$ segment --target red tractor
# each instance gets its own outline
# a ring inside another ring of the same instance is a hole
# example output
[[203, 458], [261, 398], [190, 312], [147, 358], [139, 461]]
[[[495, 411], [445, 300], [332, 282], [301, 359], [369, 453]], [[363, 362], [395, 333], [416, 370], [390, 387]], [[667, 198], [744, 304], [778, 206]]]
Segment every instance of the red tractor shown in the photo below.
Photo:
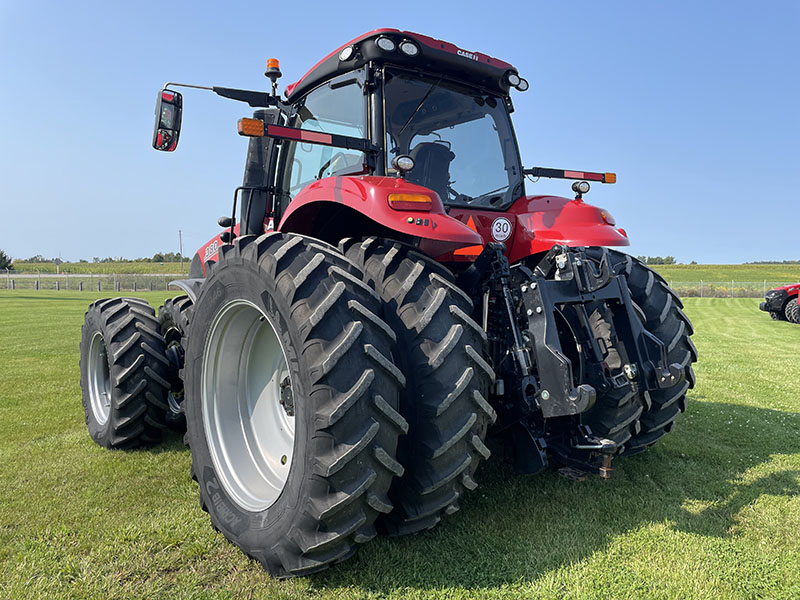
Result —
[[796, 324], [800, 323], [800, 309], [798, 306], [798, 294], [800, 294], [800, 283], [784, 286], [772, 289], [765, 294], [765, 301], [760, 303], [759, 307], [761, 310], [769, 313], [773, 320], [785, 320]]
[[[277, 95], [278, 61], [267, 62], [272, 93], [217, 87], [205, 88], [258, 109], [237, 128], [249, 141], [243, 185], [235, 190], [231, 214], [218, 220], [223, 231], [194, 255], [188, 279], [174, 282], [184, 293], [155, 311], [142, 301], [124, 298], [96, 301], [88, 310], [82, 344], [83, 401], [91, 436], [104, 447], [124, 448], [156, 442], [165, 427], [185, 428], [202, 504], [217, 529], [275, 576], [306, 575], [346, 558], [378, 533], [409, 534], [432, 528], [476, 486], [476, 469], [498, 448], [521, 474], [556, 467], [570, 477], [611, 476], [613, 456], [640, 453], [672, 429], [694, 383], [692, 327], [679, 299], [660, 276], [629, 255], [607, 248], [629, 245], [627, 234], [607, 211], [583, 202], [591, 182], [614, 183], [615, 174], [522, 166], [511, 119], [511, 90], [526, 91], [528, 84], [509, 63], [416, 33], [383, 28], [360, 36], [325, 57], [281, 96]], [[182, 97], [170, 83], [158, 94], [154, 148], [175, 151], [181, 127]], [[574, 198], [526, 195], [526, 178], [573, 178]]]

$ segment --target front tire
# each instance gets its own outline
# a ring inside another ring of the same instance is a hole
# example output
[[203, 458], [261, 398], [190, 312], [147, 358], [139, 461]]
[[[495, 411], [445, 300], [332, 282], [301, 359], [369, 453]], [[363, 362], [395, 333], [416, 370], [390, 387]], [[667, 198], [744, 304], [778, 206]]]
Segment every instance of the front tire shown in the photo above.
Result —
[[392, 478], [404, 472], [394, 457], [398, 437], [408, 426], [396, 409], [404, 377], [391, 361], [392, 331], [378, 316], [381, 302], [361, 280], [361, 272], [332, 247], [300, 236], [274, 233], [258, 237], [242, 237], [222, 248], [220, 260], [204, 284], [194, 309], [186, 349], [185, 406], [193, 476], [199, 482], [201, 501], [215, 527], [274, 576], [283, 577], [313, 573], [354, 554], [357, 546], [375, 536], [374, 520], [392, 508], [387, 494]]
[[793, 298], [787, 302], [784, 313], [786, 320], [792, 323], [796, 324], [800, 323], [800, 310], [798, 307], [798, 298]]
[[165, 421], [167, 392], [170, 386], [164, 340], [158, 332], [158, 324], [153, 309], [143, 300], [132, 298], [101, 299], [92, 303], [86, 313], [82, 333], [80, 362], [82, 398], [87, 426], [92, 439], [99, 445], [111, 449], [126, 449], [157, 444], [160, 440]]

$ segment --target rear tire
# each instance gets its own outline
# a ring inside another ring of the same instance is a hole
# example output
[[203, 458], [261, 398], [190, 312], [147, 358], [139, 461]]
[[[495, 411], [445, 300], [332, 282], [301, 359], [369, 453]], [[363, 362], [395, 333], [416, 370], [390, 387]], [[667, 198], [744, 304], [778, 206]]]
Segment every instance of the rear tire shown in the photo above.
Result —
[[182, 404], [184, 395], [183, 373], [185, 350], [185, 336], [189, 326], [193, 305], [191, 299], [184, 294], [167, 300], [158, 310], [159, 331], [165, 339], [167, 350], [167, 355], [170, 361], [169, 379], [171, 386], [168, 396], [168, 410], [166, 414], [166, 424], [170, 429], [179, 433], [186, 433], [186, 420]]
[[165, 343], [158, 331], [158, 324], [153, 309], [143, 300], [132, 298], [115, 298], [95, 301], [88, 307], [82, 332], [80, 365], [82, 396], [86, 422], [92, 439], [99, 445], [111, 449], [125, 449], [156, 444], [160, 441], [165, 422], [167, 392], [169, 388], [169, 363], [165, 355]]
[[377, 316], [381, 310], [380, 299], [361, 281], [362, 273], [331, 246], [301, 236], [273, 233], [259, 237], [247, 236], [221, 248], [220, 259], [200, 291], [189, 328], [185, 367], [187, 435], [192, 454], [192, 475], [199, 483], [202, 506], [208, 511], [213, 525], [248, 555], [258, 561], [275, 577], [311, 574], [352, 555], [359, 544], [375, 537], [375, 519], [392, 508], [387, 495], [392, 478], [404, 472], [394, 457], [398, 437], [408, 426], [396, 410], [404, 376], [391, 361], [393, 331]]
[[638, 395], [644, 406], [644, 411], [639, 420], [639, 430], [623, 448], [624, 454], [633, 454], [643, 451], [673, 429], [675, 420], [687, 407], [687, 391], [694, 387], [695, 379], [692, 364], [697, 361], [697, 351], [690, 338], [694, 329], [684, 311], [681, 300], [660, 275], [636, 259], [624, 253], [609, 250], [611, 266], [616, 274], [622, 274], [626, 277], [633, 302], [647, 330], [661, 340], [667, 346], [667, 360], [669, 364], [678, 363], [684, 368], [685, 380], [672, 388], [644, 392]]
[[460, 497], [477, 486], [473, 476], [480, 462], [488, 458], [491, 452], [484, 444], [488, 426], [496, 420], [496, 413], [487, 401], [489, 387], [495, 376], [485, 353], [486, 335], [471, 317], [472, 304], [468, 297], [454, 285], [452, 273], [429, 257], [402, 244], [369, 238], [364, 241], [345, 240], [339, 246], [350, 259], [363, 269], [368, 283], [373, 286], [384, 301], [385, 318], [397, 335], [397, 362], [406, 377], [407, 385], [401, 396], [400, 412], [409, 421], [409, 433], [400, 440], [397, 457], [406, 469], [405, 475], [393, 481], [389, 496], [395, 505], [394, 511], [379, 520], [379, 529], [391, 535], [409, 534], [434, 527], [444, 515], [458, 511]]

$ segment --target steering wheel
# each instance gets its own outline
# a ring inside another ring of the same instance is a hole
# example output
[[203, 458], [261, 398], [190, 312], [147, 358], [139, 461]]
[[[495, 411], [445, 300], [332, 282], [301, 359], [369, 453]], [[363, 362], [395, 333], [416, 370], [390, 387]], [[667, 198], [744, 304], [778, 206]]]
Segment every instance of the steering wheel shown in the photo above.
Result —
[[447, 189], [450, 200], [461, 203], [469, 203], [474, 199], [467, 195], [458, 192], [448, 185]]
[[321, 179], [323, 174], [326, 169], [332, 166], [332, 164], [338, 160], [346, 160], [347, 156], [342, 152], [336, 152], [332, 157], [321, 166], [317, 175], [317, 179]]

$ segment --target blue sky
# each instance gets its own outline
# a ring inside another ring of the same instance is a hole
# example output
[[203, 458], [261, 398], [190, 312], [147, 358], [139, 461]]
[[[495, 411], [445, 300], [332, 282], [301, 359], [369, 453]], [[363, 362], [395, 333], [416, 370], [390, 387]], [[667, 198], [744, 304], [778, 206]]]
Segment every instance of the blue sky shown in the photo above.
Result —
[[[165, 81], [264, 89], [266, 58], [279, 57], [284, 75], [281, 90], [334, 48], [365, 31], [380, 27], [396, 27], [430, 35], [513, 63], [532, 85], [528, 92], [514, 94], [514, 120], [525, 165], [618, 172], [619, 184], [594, 187], [585, 200], [610, 210], [632, 237], [631, 254], [673, 255], [681, 262], [725, 263], [800, 258], [800, 204], [798, 159], [800, 70], [800, 2], [453, 2], [409, 1], [365, 3], [48, 2], [0, 0], [0, 210], [0, 248], [15, 257], [60, 255], [66, 260], [111, 256], [148, 256], [158, 251], [177, 251], [179, 228], [187, 255], [217, 232], [216, 217], [230, 211], [232, 191], [241, 181], [247, 141], [236, 134], [236, 120], [250, 112], [247, 106], [204, 92], [186, 91], [181, 147], [173, 154], [156, 153], [150, 146], [155, 95]], [[569, 182], [542, 179], [527, 192], [569, 195]]]

